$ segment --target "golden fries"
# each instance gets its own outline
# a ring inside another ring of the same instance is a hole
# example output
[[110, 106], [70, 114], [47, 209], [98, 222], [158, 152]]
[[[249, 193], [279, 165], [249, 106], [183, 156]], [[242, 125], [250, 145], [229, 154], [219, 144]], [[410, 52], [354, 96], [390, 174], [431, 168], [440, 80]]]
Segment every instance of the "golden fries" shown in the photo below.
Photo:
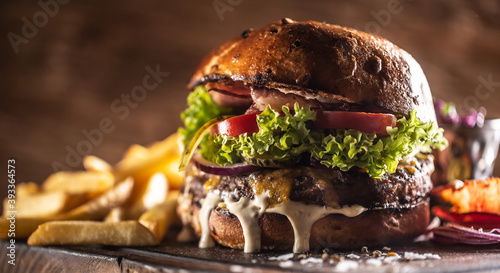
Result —
[[[20, 233], [22, 239], [27, 235], [31, 234], [28, 240], [28, 244], [33, 245], [75, 244], [100, 244], [122, 246], [139, 246], [156, 245], [162, 240], [167, 230], [172, 223], [176, 215], [175, 208], [178, 192], [175, 191], [170, 193], [166, 200], [142, 214], [139, 220], [101, 222], [76, 220], [70, 221], [52, 221], [43, 223], [34, 219], [25, 219], [21, 221], [27, 232]], [[2, 232], [8, 223], [0, 221], [0, 232]], [[0, 233], [0, 237], [4, 234]]]
[[149, 246], [158, 244], [158, 241], [151, 231], [136, 221], [107, 222], [85, 221], [52, 221], [40, 225], [37, 229], [28, 239], [28, 245], [76, 245], [99, 244], [118, 246]]
[[169, 193], [168, 198], [163, 202], [155, 206], [141, 215], [139, 219], [139, 223], [148, 228], [156, 237], [158, 241], [162, 240], [166, 232], [173, 222], [176, 216], [175, 212], [177, 199], [178, 195], [178, 191], [174, 191]]
[[[147, 147], [133, 144], [127, 151], [123, 159], [114, 166], [95, 156], [86, 156], [82, 162], [86, 171], [52, 173], [40, 186], [32, 182], [17, 185], [15, 225], [15, 238], [28, 238], [29, 245], [94, 244], [125, 246], [148, 246], [158, 244], [163, 238], [167, 230], [174, 222], [178, 189], [183, 179], [183, 173], [178, 172], [181, 151], [178, 133]], [[4, 209], [4, 214], [0, 221], [0, 240], [11, 238], [11, 211]]]
[[180, 162], [181, 150], [179, 140], [180, 137], [178, 133], [174, 133], [162, 141], [153, 144], [147, 148], [139, 145], [134, 145], [130, 147], [122, 161], [121, 161], [115, 166], [114, 173], [117, 179], [123, 179], [124, 177], [133, 176], [135, 180], [139, 183], [147, 181], [151, 175], [160, 171], [166, 175], [170, 182], [172, 188], [178, 189], [182, 182], [182, 173], [178, 173], [178, 165], [174, 168], [166, 167], [170, 164], [178, 164], [172, 162]]
[[126, 220], [126, 212], [123, 207], [116, 207], [112, 209], [111, 209], [104, 219], [103, 221], [108, 222], [117, 222]]
[[16, 187], [16, 196], [17, 198], [22, 197], [29, 196], [40, 192], [40, 188], [37, 183], [32, 182], [28, 182], [26, 183], [19, 183]]
[[163, 173], [159, 172], [150, 177], [146, 183], [142, 185], [139, 189], [134, 189], [130, 202], [125, 208], [126, 211], [125, 216], [126, 219], [136, 219], [143, 213], [157, 204], [164, 202], [166, 199], [168, 191], [168, 183], [166, 178]]
[[[33, 217], [45, 217], [60, 214], [74, 208], [88, 200], [87, 196], [84, 194], [71, 194], [61, 191], [54, 191], [52, 192], [47, 192], [32, 194], [28, 196], [24, 195], [18, 195], [15, 203], [17, 214], [16, 212], [16, 217], [24, 217], [28, 218]], [[4, 199], [4, 218], [7, 214], [8, 208], [9, 207], [7, 203], [8, 199]]]
[[[65, 213], [61, 214], [44, 217], [40, 216], [36, 217], [27, 217], [16, 215], [15, 221], [16, 225], [16, 238], [28, 238], [32, 232], [36, 230], [39, 225], [49, 221], [60, 220], [100, 220], [110, 212], [114, 208], [124, 203], [130, 196], [133, 186], [133, 179], [129, 178], [124, 181], [100, 196]], [[0, 239], [5, 239], [9, 226], [9, 221], [7, 215], [4, 215], [4, 218], [0, 219]]]
[[[46, 222], [54, 220], [54, 218], [19, 218], [15, 217], [15, 238], [23, 239], [27, 238], [36, 230], [38, 226]], [[8, 236], [13, 232], [10, 226], [13, 223], [7, 218], [0, 218], [0, 240], [8, 239], [12, 236]]]
[[124, 155], [124, 159], [121, 161], [127, 160], [131, 158], [139, 159], [143, 159], [147, 157], [149, 152], [147, 148], [141, 145], [137, 144], [132, 144], [127, 150]]
[[151, 177], [147, 186], [145, 192], [140, 201], [140, 205], [147, 209], [154, 207], [156, 205], [165, 201], [167, 196], [169, 186], [166, 178], [163, 173], [156, 173]]
[[88, 171], [93, 171], [108, 172], [112, 172], [112, 166], [108, 163], [102, 159], [95, 156], [86, 156], [83, 158], [83, 162], [84, 168]]
[[162, 170], [163, 174], [164, 173], [168, 180], [172, 189], [180, 189], [184, 179], [184, 172], [180, 171], [179, 170], [179, 166], [181, 162], [181, 155], [179, 154], [178, 156], [174, 156], [169, 160], [171, 161], [166, 161], [164, 167]]
[[113, 188], [96, 198], [70, 211], [62, 216], [61, 218], [65, 219], [80, 220], [101, 220], [110, 212], [112, 208], [117, 207], [123, 204], [127, 201], [130, 196], [132, 192], [134, 182], [132, 178], [128, 178], [124, 181], [119, 183]]
[[42, 186], [44, 191], [52, 191], [59, 190], [74, 194], [85, 193], [90, 197], [94, 197], [102, 193], [112, 187], [115, 181], [113, 176], [110, 172], [86, 171], [79, 172], [59, 172], [51, 175], [43, 182]]

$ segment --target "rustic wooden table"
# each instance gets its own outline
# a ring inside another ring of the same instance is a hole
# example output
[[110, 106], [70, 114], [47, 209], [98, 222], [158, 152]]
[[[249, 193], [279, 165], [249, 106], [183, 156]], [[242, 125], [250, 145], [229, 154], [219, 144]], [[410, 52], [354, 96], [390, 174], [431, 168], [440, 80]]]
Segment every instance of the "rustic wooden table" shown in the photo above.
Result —
[[[346, 267], [338, 267], [334, 264], [294, 261], [292, 265], [272, 258], [287, 254], [287, 252], [268, 252], [253, 254], [246, 254], [241, 251], [218, 247], [210, 249], [199, 249], [194, 243], [176, 243], [173, 236], [169, 236], [160, 246], [152, 247], [132, 248], [89, 246], [59, 246], [37, 247], [27, 246], [25, 242], [17, 242], [16, 247], [16, 265], [8, 265], [7, 242], [0, 242], [0, 272], [7, 272], [146, 272], [174, 272], [186, 270], [182, 272], [342, 272]], [[494, 245], [477, 247], [460, 245], [450, 246], [435, 245], [428, 242], [422, 242], [404, 246], [394, 246], [389, 250], [402, 255], [406, 252], [423, 254], [430, 253], [439, 255], [440, 259], [415, 260], [407, 261], [400, 259], [393, 262], [383, 262], [379, 264], [368, 264], [360, 259], [345, 257], [350, 254], [362, 256], [361, 250], [353, 251], [333, 252], [358, 265], [350, 268], [348, 272], [500, 272], [500, 248]], [[312, 257], [320, 258], [321, 254], [316, 254]]]

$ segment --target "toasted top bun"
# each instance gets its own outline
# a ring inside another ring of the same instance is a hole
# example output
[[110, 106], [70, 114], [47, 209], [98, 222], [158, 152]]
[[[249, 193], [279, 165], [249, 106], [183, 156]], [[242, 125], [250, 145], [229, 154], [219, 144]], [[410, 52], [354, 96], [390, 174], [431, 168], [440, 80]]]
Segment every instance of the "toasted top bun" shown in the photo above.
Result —
[[379, 107], [395, 114], [408, 116], [413, 109], [417, 109], [417, 116], [424, 122], [436, 120], [430, 90], [425, 76], [421, 68], [411, 55], [383, 38], [353, 29], [313, 21], [299, 22], [286, 18], [256, 30], [247, 30], [215, 49], [203, 59], [188, 83], [189, 88], [209, 82], [226, 82], [239, 81], [248, 86], [275, 89], [328, 103], [343, 102]]

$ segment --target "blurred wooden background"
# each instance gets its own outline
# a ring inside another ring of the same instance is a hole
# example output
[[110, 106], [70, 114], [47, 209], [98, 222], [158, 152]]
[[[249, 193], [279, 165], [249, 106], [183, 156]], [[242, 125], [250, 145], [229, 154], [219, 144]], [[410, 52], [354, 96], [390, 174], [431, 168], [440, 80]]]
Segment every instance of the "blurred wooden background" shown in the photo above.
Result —
[[[68, 150], [89, 152], [113, 163], [117, 162], [127, 147], [134, 143], [145, 145], [165, 137], [174, 132], [180, 124], [179, 114], [185, 107], [186, 88], [185, 83], [201, 58], [217, 45], [248, 28], [256, 28], [284, 17], [300, 20], [315, 20], [357, 28], [383, 36], [408, 51], [421, 63], [435, 97], [453, 101], [464, 106], [486, 106], [490, 117], [500, 117], [500, 2], [487, 0], [475, 1], [425, 1], [395, 0], [369, 1], [253, 1], [247, 0], [167, 1], [154, 0], [138, 1], [71, 1], [62, 4], [54, 0], [42, 0], [43, 6], [36, 1], [3, 0], [0, 4], [0, 97], [0, 163], [5, 171], [8, 158], [16, 159], [16, 181], [41, 181], [54, 171], [53, 165], [59, 163], [76, 170], [82, 168], [74, 154], [68, 162]], [[143, 78], [148, 74], [147, 67], [170, 73], [137, 104], [121, 101], [134, 87], [142, 85]], [[113, 130], [106, 132], [89, 148], [83, 144], [88, 139], [83, 132], [96, 132], [102, 119], [110, 122]], [[5, 195], [7, 187], [5, 178], [0, 181], [0, 194]], [[480, 86], [485, 81], [490, 81], [489, 89]], [[496, 176], [500, 175], [500, 168], [497, 161]]]

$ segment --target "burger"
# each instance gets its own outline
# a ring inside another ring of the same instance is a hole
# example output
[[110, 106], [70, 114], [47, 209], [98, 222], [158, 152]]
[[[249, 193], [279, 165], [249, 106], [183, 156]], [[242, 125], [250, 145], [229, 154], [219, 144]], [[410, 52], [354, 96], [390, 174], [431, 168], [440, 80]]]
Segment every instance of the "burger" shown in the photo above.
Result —
[[185, 125], [179, 130], [185, 146], [181, 169], [185, 169], [185, 182], [178, 201], [178, 213], [186, 227], [196, 234], [201, 248], [219, 245], [251, 252], [267, 249], [292, 249], [297, 253], [320, 247], [348, 249], [407, 242], [424, 232], [429, 222], [429, 194], [432, 187], [430, 176], [434, 169], [432, 149], [446, 147], [446, 141], [437, 125], [430, 90], [422, 69], [411, 55], [383, 38], [349, 28], [312, 21], [300, 22], [286, 18], [256, 30], [249, 29], [213, 50], [198, 66], [187, 84], [190, 91], [187, 109], [180, 115]]

